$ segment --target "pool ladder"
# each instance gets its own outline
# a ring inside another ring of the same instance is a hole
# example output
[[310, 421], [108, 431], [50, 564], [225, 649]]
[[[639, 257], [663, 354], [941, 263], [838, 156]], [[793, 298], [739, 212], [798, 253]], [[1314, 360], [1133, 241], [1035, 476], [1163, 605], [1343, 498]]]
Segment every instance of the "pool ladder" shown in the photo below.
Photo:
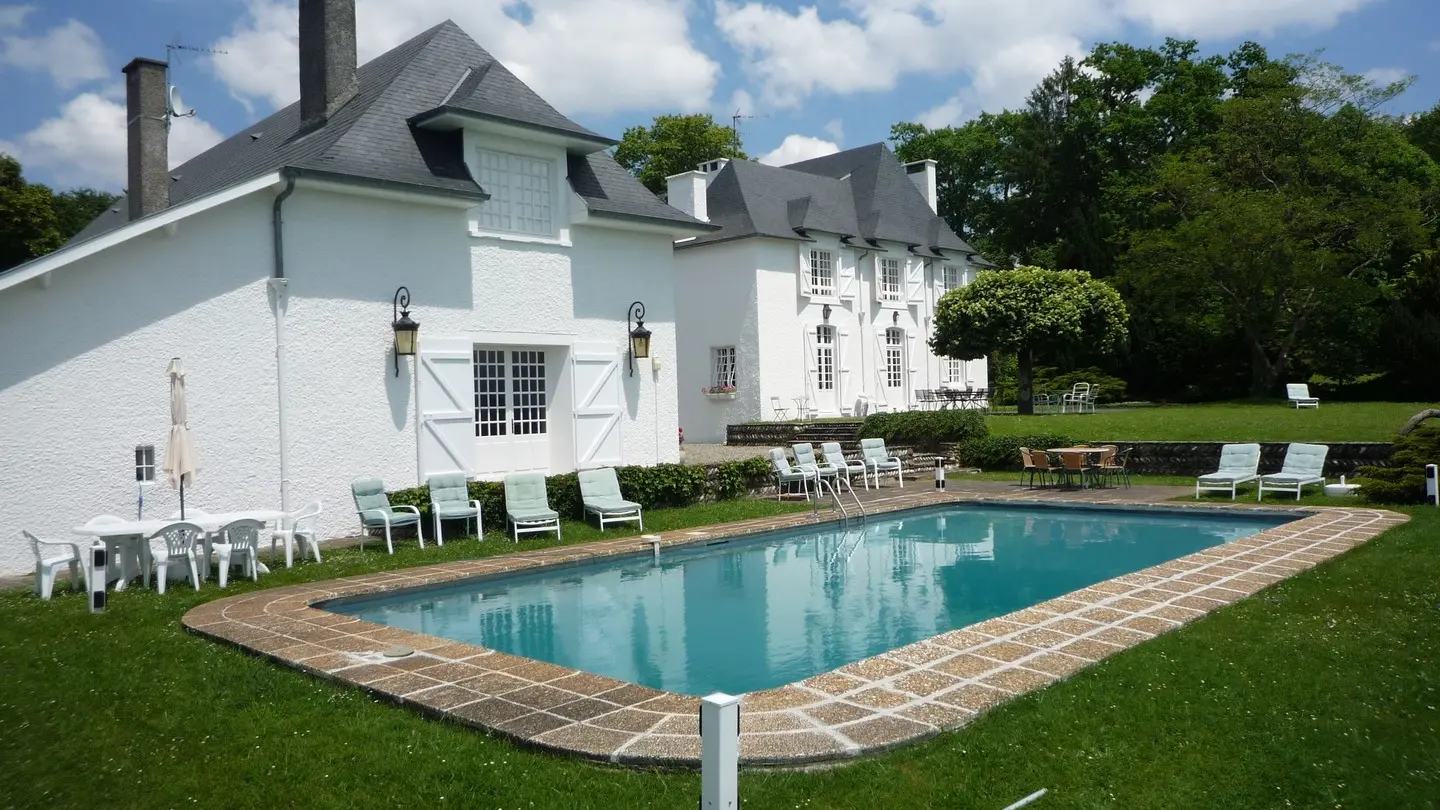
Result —
[[865, 522], [867, 517], [863, 504], [859, 499], [849, 481], [835, 475], [832, 482], [823, 477], [816, 477], [817, 497], [812, 503], [812, 514], [818, 518], [819, 501], [824, 497], [827, 488], [842, 516], [842, 523], [848, 523], [851, 518], [851, 514], [840, 496], [838, 483], [843, 480], [858, 512], [860, 522]]

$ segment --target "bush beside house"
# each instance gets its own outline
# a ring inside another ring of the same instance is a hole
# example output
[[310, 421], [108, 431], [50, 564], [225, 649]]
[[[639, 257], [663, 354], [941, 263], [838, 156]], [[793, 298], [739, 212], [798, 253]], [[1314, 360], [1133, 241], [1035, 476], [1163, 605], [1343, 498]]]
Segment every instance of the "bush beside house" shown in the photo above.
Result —
[[989, 433], [984, 414], [977, 410], [945, 410], [941, 411], [916, 411], [872, 414], [865, 419], [856, 434], [857, 439], [874, 438], [884, 439], [888, 444], [905, 445], [921, 450], [936, 451], [945, 443], [961, 443], [987, 437]]
[[1025, 447], [1042, 450], [1046, 448], [1072, 446], [1076, 441], [1070, 437], [1054, 434], [1033, 434], [1029, 435], [1000, 435], [976, 438], [957, 445], [955, 449], [957, 460], [963, 465], [977, 467], [986, 471], [1018, 471], [1023, 468], [1018, 448]]
[[1362, 467], [1355, 472], [1361, 480], [1360, 496], [1367, 502], [1378, 504], [1417, 504], [1425, 501], [1425, 465], [1440, 462], [1440, 419], [1431, 419], [1398, 438], [1394, 444], [1389, 467]]

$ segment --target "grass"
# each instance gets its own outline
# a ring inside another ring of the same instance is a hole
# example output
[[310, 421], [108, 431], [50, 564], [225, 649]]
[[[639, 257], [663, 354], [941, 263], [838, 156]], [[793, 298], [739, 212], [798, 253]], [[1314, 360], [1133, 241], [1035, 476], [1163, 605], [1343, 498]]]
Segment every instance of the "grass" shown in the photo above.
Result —
[[[906, 808], [999, 808], [1043, 786], [1051, 791], [1036, 808], [1440, 807], [1440, 553], [1440, 509], [1415, 509], [1413, 521], [1330, 563], [987, 715], [960, 732], [853, 765], [820, 773], [759, 773], [741, 777], [746, 808], [895, 808], [899, 796]], [[189, 607], [222, 595], [213, 585], [198, 594], [180, 587], [162, 597], [140, 590], [119, 594], [103, 616], [91, 617], [76, 594], [45, 603], [17, 590], [0, 593], [0, 756], [7, 766], [0, 808], [51, 807], [361, 808], [365, 807], [692, 808], [699, 793], [698, 776], [617, 770], [527, 751], [471, 730], [441, 723], [184, 633], [178, 619]], [[278, 571], [260, 584], [276, 585], [514, 549], [515, 545], [488, 539], [421, 551], [409, 544], [393, 558], [373, 550], [337, 549], [321, 564]], [[755, 500], [652, 513], [648, 521], [656, 530], [804, 508]], [[572, 542], [585, 536], [578, 525], [565, 532]]]
[[1330, 442], [1391, 441], [1406, 419], [1434, 403], [1333, 402], [1316, 409], [1297, 410], [1278, 403], [1226, 403], [1160, 406], [1082, 414], [1050, 414], [1030, 416], [999, 415], [987, 419], [992, 435], [1059, 434], [1086, 441], [1199, 441]]

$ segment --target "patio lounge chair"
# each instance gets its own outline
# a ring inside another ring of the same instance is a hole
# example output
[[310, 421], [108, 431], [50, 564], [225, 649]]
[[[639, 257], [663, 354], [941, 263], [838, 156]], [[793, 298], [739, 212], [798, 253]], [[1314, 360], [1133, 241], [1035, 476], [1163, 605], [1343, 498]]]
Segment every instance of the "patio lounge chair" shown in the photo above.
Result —
[[1311, 396], [1308, 390], [1308, 384], [1287, 384], [1287, 399], [1296, 409], [1308, 407], [1318, 409], [1319, 405], [1319, 399]]
[[633, 521], [638, 522], [640, 530], [644, 530], [643, 518], [641, 505], [624, 499], [614, 467], [599, 468], [577, 472], [585, 516], [596, 514], [602, 531], [608, 523], [615, 523]]
[[1227, 444], [1222, 449], [1217, 472], [1198, 476], [1196, 483], [1196, 499], [1200, 497], [1202, 491], [1230, 491], [1232, 501], [1236, 495], [1236, 489], [1239, 484], [1254, 481], [1258, 478], [1258, 468], [1260, 460], [1261, 448], [1259, 444]]
[[771, 448], [767, 453], [777, 480], [777, 500], [782, 500], [786, 483], [800, 483], [802, 492], [808, 502], [810, 498], [809, 482], [816, 477], [816, 473], [792, 467], [782, 448]]
[[796, 467], [803, 471], [812, 472], [817, 478], [824, 478], [839, 479], [842, 469], [827, 460], [823, 462], [817, 458], [812, 445], [808, 443], [797, 443], [792, 445], [792, 451], [796, 461]]
[[894, 474], [899, 482], [899, 486], [903, 489], [903, 470], [901, 462], [898, 457], [890, 455], [883, 439], [875, 438], [861, 440], [862, 461], [874, 478], [876, 487], [879, 487], [879, 473]]
[[1295, 492], [1296, 501], [1300, 499], [1303, 486], [1310, 484], [1319, 484], [1323, 489], [1324, 483], [1323, 469], [1329, 446], [1311, 444], [1293, 443], [1288, 446], [1282, 468], [1280, 472], [1260, 476], [1256, 500], [1263, 500], [1263, 494], [1267, 488], [1272, 491]]
[[443, 520], [460, 519], [466, 521], [467, 527], [469, 519], [475, 518], [477, 537], [483, 537], [483, 527], [480, 502], [469, 497], [468, 480], [463, 473], [433, 474], [426, 479], [430, 494], [432, 518], [437, 545], [443, 546]]
[[514, 541], [518, 542], [519, 534], [555, 531], [558, 540], [562, 538], [559, 514], [549, 507], [545, 478], [541, 473], [513, 473], [504, 478], [505, 505], [508, 528], [512, 529]]
[[826, 442], [821, 444], [821, 451], [827, 464], [837, 468], [844, 476], [849, 487], [852, 482], [852, 475], [856, 473], [861, 475], [864, 486], [868, 489], [869, 483], [864, 463], [858, 460], [850, 460], [845, 457], [839, 442]]
[[36, 560], [36, 579], [35, 592], [44, 600], [51, 599], [56, 573], [60, 567], [68, 565], [73, 589], [86, 588], [87, 572], [81, 552], [73, 542], [44, 540], [22, 529], [22, 534], [28, 540]]
[[391, 506], [381, 479], [359, 479], [352, 483], [352, 491], [358, 515], [362, 524], [361, 551], [370, 529], [384, 528], [388, 553], [393, 554], [392, 527], [414, 525], [420, 547], [424, 547], [423, 529], [419, 509], [410, 505]]

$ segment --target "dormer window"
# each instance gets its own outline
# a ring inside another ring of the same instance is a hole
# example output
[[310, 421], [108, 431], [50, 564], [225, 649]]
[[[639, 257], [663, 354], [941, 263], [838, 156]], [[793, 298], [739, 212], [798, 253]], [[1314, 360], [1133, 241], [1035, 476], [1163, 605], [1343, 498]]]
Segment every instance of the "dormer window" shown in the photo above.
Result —
[[810, 250], [810, 286], [812, 294], [818, 296], [833, 296], [835, 292], [835, 271], [833, 255], [830, 251], [820, 250]]
[[894, 258], [880, 258], [879, 263], [879, 273], [878, 298], [882, 301], [899, 301], [901, 297], [901, 265], [899, 260]]
[[479, 184], [491, 197], [478, 208], [478, 226], [484, 230], [551, 238], [556, 234], [553, 214], [554, 168], [552, 160], [485, 149], [476, 149]]

